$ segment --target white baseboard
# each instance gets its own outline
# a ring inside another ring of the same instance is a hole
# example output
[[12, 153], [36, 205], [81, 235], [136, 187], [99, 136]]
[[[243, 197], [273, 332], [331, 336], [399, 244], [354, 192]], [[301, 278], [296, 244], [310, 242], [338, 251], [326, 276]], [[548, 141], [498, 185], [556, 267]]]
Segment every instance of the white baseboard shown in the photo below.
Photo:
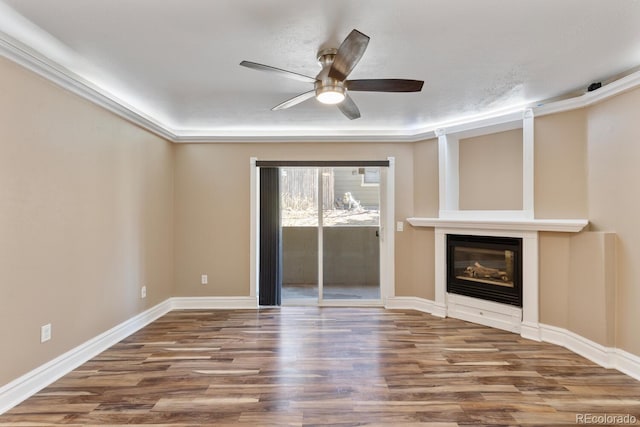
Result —
[[171, 304], [171, 309], [175, 310], [180, 309], [258, 309], [258, 304], [257, 297], [246, 296], [248, 297], [176, 297], [170, 298]]
[[434, 302], [433, 306], [433, 310], [431, 314], [437, 317], [446, 318], [447, 316], [447, 308], [445, 304], [440, 304], [436, 302]]
[[640, 381], [640, 357], [633, 354], [627, 352], [621, 349], [615, 349], [614, 368]]
[[540, 342], [541, 340], [542, 342], [539, 323], [528, 322], [522, 321], [520, 328], [520, 335], [524, 338]]
[[0, 388], [0, 415], [8, 410], [102, 352], [165, 314], [171, 310], [171, 303], [167, 300], [139, 314], [74, 348], [5, 385]]
[[540, 324], [541, 340], [560, 345], [586, 358], [603, 367], [615, 369], [628, 375], [635, 379], [640, 381], [640, 357], [618, 348], [608, 347], [604, 346], [565, 329], [553, 326]]
[[640, 381], [640, 357], [618, 348], [608, 347], [604, 346], [565, 329], [549, 325], [540, 324], [541, 340], [562, 346], [586, 358], [603, 367], [615, 369], [628, 375], [635, 379]]
[[396, 296], [386, 298], [384, 306], [387, 309], [393, 309], [414, 310], [428, 313], [433, 314], [435, 307], [434, 308], [435, 303], [433, 301], [417, 297], [402, 297]]
[[566, 329], [544, 324], [540, 324], [540, 333], [542, 341], [548, 342], [562, 346], [592, 361], [597, 364], [606, 368], [613, 368], [615, 365], [615, 348], [607, 347], [592, 341]]

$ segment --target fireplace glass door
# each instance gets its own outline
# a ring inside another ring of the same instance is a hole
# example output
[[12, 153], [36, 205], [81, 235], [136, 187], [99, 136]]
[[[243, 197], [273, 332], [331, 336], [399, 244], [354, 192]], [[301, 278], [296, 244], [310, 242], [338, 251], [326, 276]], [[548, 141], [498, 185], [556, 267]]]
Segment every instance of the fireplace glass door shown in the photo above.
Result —
[[519, 306], [522, 306], [521, 273], [522, 269], [521, 256], [522, 246], [521, 239], [500, 237], [480, 236], [448, 235], [448, 249], [447, 254], [448, 267], [447, 288], [448, 292]]

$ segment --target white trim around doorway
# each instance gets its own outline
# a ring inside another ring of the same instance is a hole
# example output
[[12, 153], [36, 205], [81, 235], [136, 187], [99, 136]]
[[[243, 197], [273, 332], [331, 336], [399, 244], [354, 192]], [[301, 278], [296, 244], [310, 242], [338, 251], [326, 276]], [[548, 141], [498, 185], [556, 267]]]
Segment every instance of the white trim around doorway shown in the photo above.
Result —
[[[383, 169], [383, 177], [380, 184], [380, 196], [381, 226], [380, 235], [382, 240], [380, 248], [380, 300], [345, 301], [335, 300], [324, 300], [313, 305], [330, 306], [384, 306], [387, 300], [395, 296], [395, 235], [394, 231], [395, 211], [395, 157], [388, 157], [389, 166]], [[250, 296], [257, 296], [259, 283], [259, 243], [258, 239], [259, 231], [259, 175], [256, 165], [258, 157], [250, 157], [250, 282]]]

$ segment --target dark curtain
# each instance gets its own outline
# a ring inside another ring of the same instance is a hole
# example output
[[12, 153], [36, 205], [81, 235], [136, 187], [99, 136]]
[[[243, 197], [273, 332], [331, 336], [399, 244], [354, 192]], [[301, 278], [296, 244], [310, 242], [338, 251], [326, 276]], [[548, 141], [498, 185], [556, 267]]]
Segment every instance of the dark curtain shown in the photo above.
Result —
[[260, 167], [260, 245], [259, 302], [260, 306], [276, 306], [281, 304], [282, 266], [282, 238], [280, 221], [279, 169], [275, 167]]

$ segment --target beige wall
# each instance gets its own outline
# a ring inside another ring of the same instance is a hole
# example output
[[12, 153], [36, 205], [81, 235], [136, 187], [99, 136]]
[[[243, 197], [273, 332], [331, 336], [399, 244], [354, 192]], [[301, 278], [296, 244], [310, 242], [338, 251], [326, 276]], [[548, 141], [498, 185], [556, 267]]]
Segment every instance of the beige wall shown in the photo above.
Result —
[[606, 346], [615, 346], [615, 340], [614, 332], [615, 324], [615, 234], [602, 232], [583, 232], [571, 237], [571, 251], [569, 260], [570, 276], [568, 319], [568, 329], [586, 338]]
[[584, 109], [580, 109], [562, 113], [544, 116], [535, 118], [534, 133], [535, 142], [534, 163], [534, 183], [535, 217], [540, 219], [549, 218], [557, 219], [572, 218], [587, 218], [587, 172], [586, 113]]
[[523, 210], [523, 138], [522, 129], [512, 130], [459, 140], [459, 206], [461, 210]]
[[[437, 217], [439, 209], [439, 181], [438, 142], [436, 138], [415, 143], [413, 147], [413, 172], [414, 190], [413, 194], [414, 208], [412, 216], [419, 217]], [[400, 292], [396, 291], [396, 296], [414, 296], [431, 300], [435, 300], [435, 279], [434, 275], [435, 259], [435, 237], [433, 228], [412, 227], [406, 223], [406, 228], [412, 229], [411, 252], [414, 280]]]
[[640, 182], [640, 121], [637, 116], [640, 109], [640, 89], [636, 89], [590, 107], [587, 113], [588, 169], [588, 204], [589, 216], [593, 230], [616, 232], [616, 258], [617, 262], [616, 275], [616, 343], [618, 347], [640, 356], [640, 334], [637, 329], [640, 324], [640, 311], [637, 306], [640, 301], [640, 201], [638, 186]]
[[640, 355], [640, 336], [637, 332], [640, 316], [637, 304], [640, 299], [640, 269], [637, 261], [640, 257], [640, 228], [637, 221], [640, 216], [640, 203], [635, 186], [640, 180], [640, 168], [636, 165], [640, 155], [640, 123], [637, 119], [637, 112], [640, 107], [640, 88], [584, 109], [536, 118], [536, 216], [542, 218], [589, 218], [591, 230], [577, 235], [541, 233], [540, 244], [541, 322], [568, 329], [603, 345], [618, 347], [635, 355]]
[[[587, 205], [586, 116], [585, 109], [572, 111], [535, 118], [534, 133], [535, 141], [534, 164], [535, 218], [588, 218]], [[540, 320], [543, 323], [567, 329], [571, 326], [569, 312], [573, 302], [570, 293], [572, 274], [570, 268], [572, 235], [565, 233], [540, 233], [539, 249], [540, 261], [539, 273], [540, 291]]]
[[413, 216], [418, 217], [437, 217], [439, 212], [439, 172], [438, 149], [438, 139], [431, 139], [414, 143], [413, 152], [414, 209]]
[[570, 235], [566, 233], [546, 233], [539, 233], [539, 318], [542, 323], [568, 329], [569, 284], [570, 278]]
[[[250, 157], [256, 157], [262, 160], [305, 160], [312, 159], [336, 160], [353, 159], [368, 160], [385, 159], [392, 155], [396, 160], [395, 217], [400, 221], [413, 214], [413, 144], [407, 143], [324, 143], [320, 144], [302, 143], [261, 143], [257, 144], [183, 144], [176, 146], [175, 167], [175, 234], [176, 238], [175, 255], [175, 295], [180, 296], [249, 296], [250, 234]], [[407, 226], [404, 232], [396, 232], [396, 292], [401, 295], [414, 292], [414, 267], [413, 236], [416, 231]], [[208, 274], [209, 285], [200, 285], [200, 274]]]
[[603, 232], [587, 232], [575, 234], [561, 233], [540, 233], [540, 319], [542, 323], [570, 330], [581, 336], [605, 346], [615, 346], [615, 234]]
[[[0, 288], [0, 335], [3, 349], [0, 353], [0, 385], [6, 383], [171, 296], [173, 243], [172, 145], [69, 93], [0, 57]], [[52, 323], [52, 340], [40, 344], [40, 326]], [[147, 285], [148, 296], [144, 301], [140, 297], [141, 284]]]

